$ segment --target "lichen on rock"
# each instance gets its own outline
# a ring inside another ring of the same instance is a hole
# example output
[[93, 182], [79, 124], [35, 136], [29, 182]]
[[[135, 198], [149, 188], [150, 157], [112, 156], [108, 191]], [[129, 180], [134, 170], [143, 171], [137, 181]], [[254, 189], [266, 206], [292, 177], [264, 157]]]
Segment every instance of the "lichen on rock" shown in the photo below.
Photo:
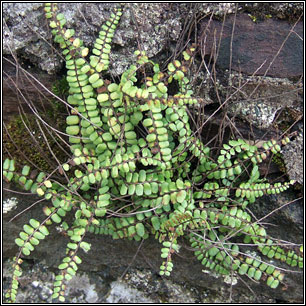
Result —
[[303, 185], [304, 181], [304, 170], [303, 172], [304, 167], [303, 163], [304, 159], [303, 160], [304, 152], [304, 135], [302, 126], [300, 124], [300, 127], [298, 131], [298, 135], [296, 137], [289, 146], [283, 149], [282, 152], [287, 172], [290, 178], [295, 180], [302, 185]]
[[3, 211], [4, 215], [5, 214], [15, 209], [18, 203], [18, 201], [16, 197], [12, 197], [4, 200], [2, 205]]

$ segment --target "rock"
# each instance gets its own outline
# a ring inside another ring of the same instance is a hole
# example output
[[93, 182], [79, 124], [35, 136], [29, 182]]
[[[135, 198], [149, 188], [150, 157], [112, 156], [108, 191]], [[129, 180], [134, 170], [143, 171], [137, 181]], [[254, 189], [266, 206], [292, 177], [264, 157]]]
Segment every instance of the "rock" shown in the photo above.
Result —
[[41, 3], [6, 3], [3, 7], [3, 21], [4, 28], [3, 37], [3, 53], [6, 55], [15, 54], [19, 54], [19, 60], [28, 68], [29, 65], [34, 65], [39, 67], [40, 69], [48, 71], [54, 71], [56, 65], [54, 62], [55, 57], [53, 52], [51, 52], [50, 47], [41, 37], [48, 37], [42, 18], [43, 11]]
[[[152, 4], [144, 3], [135, 4], [127, 3], [119, 26], [114, 41], [116, 48], [114, 48], [112, 73], [119, 76], [132, 60], [133, 52], [141, 45], [142, 49], [147, 51], [149, 57], [157, 56], [171, 41], [178, 41], [187, 17], [191, 17], [194, 12], [206, 16], [212, 13], [219, 18], [227, 14], [231, 16], [226, 19], [219, 56], [219, 62], [222, 67], [228, 66], [229, 58], [229, 41], [233, 16], [236, 9], [236, 3], [204, 3], [200, 5], [173, 3]], [[51, 40], [50, 32], [46, 26], [42, 4], [36, 3], [5, 3], [3, 7], [4, 25], [4, 54], [17, 53], [23, 61], [50, 73], [58, 71], [63, 64], [60, 58], [47, 42]], [[234, 40], [233, 67], [248, 73], [252, 73], [267, 59], [267, 64], [257, 73], [261, 74], [265, 70], [286, 36], [293, 26], [284, 21], [280, 21], [269, 18], [258, 24], [253, 22], [249, 16], [239, 13], [237, 16]], [[60, 3], [59, 8], [67, 18], [67, 26], [75, 29], [80, 37], [87, 45], [91, 46], [100, 26], [108, 17], [115, 4], [109, 3]], [[302, 74], [303, 48], [301, 37], [303, 37], [303, 23], [298, 23], [295, 28], [296, 35], [292, 33], [282, 51], [273, 64], [269, 72], [274, 76], [281, 77]], [[266, 15], [271, 13], [277, 17], [288, 16], [294, 11], [295, 15], [303, 12], [298, 4], [288, 4], [274, 5], [270, 4], [264, 11]], [[237, 5], [237, 11], [250, 10], [248, 11], [260, 10], [260, 4], [248, 5]], [[218, 21], [211, 21], [209, 30], [210, 34], [216, 28], [218, 37], [222, 23]], [[210, 54], [213, 43], [213, 35], [207, 35], [206, 54]], [[206, 27], [208, 21], [203, 21], [202, 29]], [[207, 34], [202, 31], [201, 38]], [[261, 52], [257, 52], [260, 48]]]
[[[23, 264], [23, 275], [20, 284], [19, 293], [16, 300], [17, 303], [52, 303], [52, 291], [55, 274], [49, 266], [38, 261], [33, 262], [29, 261], [25, 261]], [[88, 273], [80, 272], [67, 284], [67, 301], [71, 303], [95, 303], [101, 301], [101, 296], [97, 293], [102, 292], [106, 293], [109, 285], [101, 277], [94, 275], [94, 273]], [[10, 278], [11, 268], [12, 262], [9, 260], [4, 263], [3, 275], [4, 273], [4, 286], [9, 286], [8, 281]]]
[[3, 201], [2, 206], [3, 204], [3, 214], [6, 214], [11, 211], [17, 208], [17, 204], [18, 204], [17, 198], [13, 197], [12, 197], [10, 198], [9, 198]]
[[294, 2], [296, 3], [289, 2], [287, 3], [281, 2], [283, 3], [271, 2], [267, 3], [261, 2], [254, 2], [250, 3], [245, 3], [241, 4], [240, 8], [245, 11], [252, 14], [257, 20], [261, 21], [265, 19], [270, 15], [274, 18], [277, 18], [283, 20], [288, 20], [294, 22], [302, 16], [304, 12], [304, 7], [303, 3]]
[[[74, 279], [67, 283], [66, 303], [80, 303], [84, 304], [91, 303], [187, 303], [220, 303], [224, 302], [243, 303], [261, 302], [264, 303], [275, 303], [277, 300], [258, 293], [256, 297], [248, 293], [242, 293], [232, 292], [232, 299], [229, 298], [229, 288], [219, 287], [217, 291], [197, 286], [191, 286], [175, 280], [164, 279], [158, 276], [148, 269], [139, 269], [131, 268], [124, 278], [120, 278], [112, 279], [107, 273], [87, 271], [82, 271], [77, 274]], [[55, 275], [53, 270], [41, 262], [37, 261], [25, 261], [23, 265], [23, 274], [16, 303], [51, 303], [52, 288]], [[4, 291], [9, 284], [12, 263], [10, 259], [3, 263], [3, 274], [4, 278], [3, 285]]]
[[[266, 218], [262, 220], [268, 224], [268, 233], [273, 237], [280, 239], [297, 243], [303, 243], [303, 230], [304, 226], [303, 221], [303, 201], [300, 197], [297, 201], [296, 193], [291, 190], [277, 195], [265, 196], [257, 200], [252, 206], [252, 211], [257, 219]], [[266, 215], [270, 214], [274, 210], [278, 212], [272, 214], [265, 218]]]
[[[137, 40], [150, 57], [157, 55], [165, 46], [170, 40], [176, 41], [181, 33], [184, 16], [188, 10], [180, 8], [179, 4], [164, 3], [156, 4], [136, 3], [138, 4], [126, 4], [125, 10], [113, 41], [114, 45], [112, 56], [112, 61], [111, 74], [118, 76], [135, 60], [133, 54], [139, 47]], [[51, 75], [60, 70], [63, 65], [62, 59], [52, 49], [53, 47], [46, 40], [52, 41], [49, 31], [47, 29], [42, 4], [34, 4], [6, 3], [3, 10], [4, 20], [4, 54], [16, 53], [21, 54], [21, 58], [28, 63], [34, 64]], [[65, 16], [67, 20], [67, 27], [74, 28], [79, 37], [84, 41], [85, 45], [92, 46], [95, 38], [100, 28], [101, 24], [107, 20], [111, 12], [116, 5], [111, 3], [79, 3], [75, 4], [67, 3], [59, 3], [59, 9]]]
[[111, 283], [111, 289], [106, 299], [107, 304], [108, 303], [154, 303], [154, 300], [151, 299], [146, 297], [142, 292], [136, 289], [132, 288], [129, 287], [125, 282], [119, 281], [115, 281]]
[[[271, 129], [274, 123], [278, 112], [286, 108], [291, 108], [302, 114], [303, 106], [303, 89], [301, 83], [279, 78], [247, 76], [235, 73], [231, 73], [230, 80], [231, 88], [229, 92], [234, 93], [228, 104], [229, 108], [228, 109], [232, 116], [238, 116], [258, 128], [265, 130]], [[241, 86], [241, 90], [237, 91], [237, 90], [235, 90]]]
[[[29, 104], [33, 103], [36, 108], [41, 109], [48, 108], [48, 101], [50, 102], [52, 96], [48, 90], [52, 89], [52, 85], [57, 79], [57, 77], [35, 69], [26, 69], [28, 73], [31, 72], [31, 77], [27, 73], [20, 69], [16, 69], [13, 58], [9, 57], [9, 63], [5, 58], [3, 61], [3, 68], [4, 72], [2, 89], [3, 93], [3, 109], [5, 116], [2, 116], [6, 124], [9, 121], [10, 117], [19, 114], [19, 106], [27, 113], [34, 113], [28, 105]], [[42, 99], [36, 99], [39, 95]], [[15, 87], [17, 86], [19, 90]]]
[[[173, 256], [174, 268], [169, 278], [162, 278], [158, 274], [161, 263], [160, 252], [161, 245], [152, 237], [144, 241], [135, 259], [134, 257], [139, 247], [138, 242], [125, 239], [115, 240], [108, 236], [87, 234], [85, 240], [92, 245], [91, 251], [85, 254], [81, 249], [79, 255], [83, 261], [78, 270], [78, 277], [74, 283], [77, 287], [74, 291], [72, 302], [76, 302], [77, 296], [84, 302], [88, 303], [88, 299], [93, 300], [97, 297], [94, 292], [110, 292], [109, 299], [116, 301], [122, 300], [126, 301], [127, 296], [119, 294], [118, 289], [122, 290], [127, 286], [142, 291], [146, 288], [146, 293], [151, 291], [151, 295], [139, 294], [140, 299], [150, 297], [154, 301], [160, 300], [164, 301], [165, 297], [160, 297], [156, 292], [163, 291], [166, 296], [166, 301], [173, 302], [181, 302], [185, 296], [184, 301], [207, 301], [228, 302], [231, 290], [233, 301], [243, 302], [247, 299], [252, 302], [261, 301], [265, 302], [273, 300], [292, 302], [302, 302], [304, 292], [301, 273], [286, 273], [284, 284], [275, 289], [271, 289], [263, 282], [257, 284], [243, 277], [244, 283], [238, 277], [231, 287], [232, 280], [215, 274], [205, 269], [190, 250], [184, 240], [180, 240], [181, 248], [178, 256]], [[29, 209], [10, 222], [11, 218], [30, 206], [36, 199], [32, 196], [13, 194], [5, 190], [3, 196], [4, 200], [14, 197], [18, 203], [17, 208], [3, 216], [3, 258], [13, 258], [18, 250], [14, 240], [31, 217], [41, 222], [44, 218], [42, 211], [43, 203], [39, 203]], [[43, 240], [27, 258], [40, 262], [54, 272], [64, 255], [68, 240], [60, 227], [50, 226], [50, 236]], [[294, 224], [302, 216], [301, 211], [296, 209], [292, 205], [292, 210], [287, 212], [287, 216], [280, 211], [276, 212], [274, 216], [275, 224], [280, 224], [276, 229], [277, 238], [288, 240], [298, 243], [302, 242], [302, 231], [296, 236], [298, 229]], [[82, 273], [92, 273], [97, 277], [107, 278], [109, 282], [118, 281], [128, 266], [139, 271], [146, 271], [136, 275], [129, 271], [123, 280], [128, 279], [127, 285], [115, 283], [107, 290], [103, 287], [92, 287], [92, 278], [88, 275], [89, 281]], [[258, 212], [258, 216], [262, 215], [273, 210], [271, 197], [263, 198], [264, 205], [255, 202], [250, 209]], [[47, 284], [39, 286], [47, 294], [54, 276], [46, 276]], [[31, 283], [40, 279], [40, 273], [31, 273]], [[258, 301], [244, 284], [245, 282], [258, 296]], [[192, 289], [202, 293], [206, 292], [207, 296], [192, 294]], [[286, 265], [276, 262], [274, 263], [286, 269]], [[129, 296], [133, 295], [134, 290], [130, 290]], [[31, 298], [35, 295], [36, 291], [31, 293]], [[170, 291], [167, 286], [172, 283]], [[185, 292], [184, 286], [189, 289]], [[9, 271], [5, 276], [10, 276]], [[281, 216], [281, 222], [277, 223]], [[281, 225], [286, 223], [286, 227]], [[220, 297], [220, 287], [222, 292]]]
[[304, 125], [300, 124], [297, 137], [291, 142], [286, 146], [283, 148], [282, 153], [286, 167], [287, 172], [290, 178], [291, 179], [296, 180], [299, 184], [303, 185], [304, 179], [304, 170], [303, 172], [304, 166], [303, 160], [304, 152], [304, 147], [303, 126]]
[[[226, 18], [224, 23], [221, 21], [207, 19], [201, 23], [202, 30], [199, 39], [202, 45], [202, 51], [203, 55], [211, 55], [219, 68], [226, 69], [231, 69], [251, 75], [264, 75], [276, 77], [285, 77], [300, 76], [303, 72], [303, 22], [301, 21], [294, 25], [284, 21], [275, 20], [270, 18], [258, 23], [253, 22], [251, 18], [246, 14], [241, 13], [236, 16], [231, 15]], [[232, 33], [234, 25], [234, 34]], [[217, 56], [214, 55], [217, 51]]]

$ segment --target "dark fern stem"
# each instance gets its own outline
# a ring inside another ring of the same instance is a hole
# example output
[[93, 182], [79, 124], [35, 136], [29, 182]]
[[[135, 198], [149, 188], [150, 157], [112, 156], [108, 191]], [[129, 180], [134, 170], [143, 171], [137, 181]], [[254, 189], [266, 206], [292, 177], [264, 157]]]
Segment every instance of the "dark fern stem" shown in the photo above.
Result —
[[[77, 252], [81, 249], [87, 253], [92, 247], [86, 240], [87, 233], [112, 235], [113, 239], [125, 238], [139, 241], [152, 235], [162, 243], [160, 275], [169, 276], [173, 268], [172, 258], [179, 249], [179, 237], [187, 237], [196, 257], [205, 267], [225, 275], [232, 273], [244, 275], [257, 281], [265, 279], [268, 286], [275, 288], [284, 280], [284, 273], [260, 257], [244, 253], [235, 241], [253, 245], [268, 259], [274, 258], [293, 266], [303, 267], [302, 247], [298, 252], [279, 246], [276, 239], [269, 236], [261, 224], [253, 219], [246, 208], [251, 208], [256, 199], [266, 194], [277, 194], [289, 188], [295, 181], [271, 184], [267, 179], [261, 178], [258, 165], [270, 155], [279, 152], [282, 146], [289, 142], [289, 138], [268, 141], [258, 148], [241, 139], [232, 139], [222, 147], [218, 156], [213, 156], [209, 147], [205, 146], [191, 127], [187, 106], [204, 103], [202, 99], [194, 97], [187, 77], [188, 67], [192, 60], [196, 46], [192, 46], [182, 53], [183, 59], [169, 63], [167, 71], [162, 72], [157, 64], [147, 58], [145, 52], [136, 51], [137, 62], [123, 73], [119, 83], [113, 83], [103, 78], [103, 73], [108, 70], [111, 42], [122, 13], [122, 7], [118, 6], [107, 22], [102, 27], [91, 54], [80, 39], [75, 36], [74, 30], [65, 28], [66, 21], [63, 14], [57, 12], [57, 5], [45, 3], [45, 10], [55, 42], [59, 44], [66, 61], [70, 113], [66, 120], [66, 132], [69, 136], [71, 155], [51, 176], [43, 172], [35, 174], [27, 164], [18, 172], [14, 160], [6, 159], [2, 167], [5, 180], [16, 182], [27, 191], [49, 200], [51, 204], [42, 210], [46, 218], [41, 222], [31, 219], [15, 241], [20, 249], [14, 260], [13, 280], [6, 296], [8, 302], [15, 302], [21, 271], [22, 258], [30, 254], [41, 241], [49, 235], [48, 226], [53, 223], [60, 224], [67, 233], [69, 240], [63, 260], [58, 267], [59, 273], [55, 279], [52, 298], [64, 303], [66, 282], [73, 278], [82, 262]], [[138, 81], [136, 73], [145, 69], [152, 73], [143, 80], [141, 88], [135, 85]], [[178, 85], [178, 92], [174, 95], [168, 94], [168, 88], [174, 80]], [[72, 224], [66, 219], [68, 215], [74, 215]], [[113, 212], [119, 210], [124, 216], [116, 216]]]

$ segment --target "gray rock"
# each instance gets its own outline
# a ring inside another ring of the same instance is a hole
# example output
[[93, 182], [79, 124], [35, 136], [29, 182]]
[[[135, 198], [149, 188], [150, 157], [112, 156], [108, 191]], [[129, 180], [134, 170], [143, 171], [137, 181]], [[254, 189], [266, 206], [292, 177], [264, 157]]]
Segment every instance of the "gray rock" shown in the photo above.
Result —
[[45, 38], [48, 37], [43, 16], [42, 3], [5, 3], [3, 6], [3, 52], [5, 55], [18, 54], [22, 62], [24, 61], [41, 69], [49, 72], [54, 70], [57, 65], [54, 62], [55, 58], [53, 53], [47, 43]]
[[280, 19], [284, 19], [296, 21], [294, 20], [298, 18], [304, 13], [304, 7], [303, 3], [294, 2], [280, 3], [275, 2], [273, 3], [266, 3], [262, 2], [262, 3], [258, 2], [256, 3], [252, 2], [254, 3], [246, 3], [241, 5], [242, 8], [250, 12], [255, 15], [256, 15], [260, 18], [264, 18], [269, 14]]
[[[303, 106], [302, 89], [300, 85], [286, 79], [280, 79], [280, 78], [244, 76], [234, 73], [230, 77], [230, 84], [232, 88], [233, 95], [229, 102], [229, 111], [232, 116], [237, 116], [257, 127], [266, 130], [271, 128], [279, 111], [286, 108], [292, 108], [301, 112]], [[238, 90], [234, 89], [242, 88]]]
[[298, 130], [298, 134], [296, 138], [291, 142], [287, 145], [286, 145], [282, 151], [283, 156], [286, 167], [287, 172], [290, 178], [291, 179], [296, 180], [299, 184], [303, 185], [304, 179], [304, 159], [303, 161], [304, 153], [304, 144], [303, 127], [304, 126], [300, 125], [300, 129]]
[[133, 288], [130, 288], [125, 282], [119, 281], [115, 281], [111, 283], [111, 289], [106, 299], [107, 304], [108, 303], [154, 303], [154, 300], [151, 299], [146, 297], [143, 292]]
[[[108, 236], [87, 234], [85, 240], [93, 245], [89, 253], [85, 253], [80, 249], [79, 254], [83, 261], [78, 270], [78, 278], [71, 282], [77, 287], [68, 292], [73, 304], [81, 300], [84, 304], [99, 299], [127, 302], [130, 297], [136, 294], [134, 289], [139, 291], [137, 295], [141, 301], [148, 299], [155, 301], [181, 302], [192, 303], [192, 300], [199, 302], [228, 302], [231, 295], [234, 302], [267, 302], [277, 300], [289, 302], [299, 302], [303, 300], [303, 283], [301, 273], [287, 273], [283, 285], [276, 289], [271, 289], [263, 282], [257, 284], [245, 278], [241, 281], [239, 277], [232, 280], [215, 274], [206, 270], [194, 256], [183, 239], [180, 240], [181, 248], [179, 254], [173, 258], [174, 266], [173, 272], [169, 278], [162, 278], [158, 274], [161, 263], [160, 252], [161, 245], [153, 238], [146, 239], [134, 259], [140, 243], [126, 239], [114, 240]], [[52, 281], [57, 267], [64, 255], [68, 239], [61, 230], [55, 226], [50, 226], [50, 236], [43, 240], [28, 257], [33, 260], [38, 261], [54, 274], [46, 274], [30, 271], [30, 281], [25, 279], [25, 284], [30, 283], [32, 284], [28, 289], [35, 285], [40, 288], [39, 293], [30, 289], [31, 293], [22, 293], [18, 301], [37, 301], [37, 298], [48, 300]], [[40, 221], [44, 219], [42, 208], [45, 204], [39, 203], [24, 213], [20, 214], [35, 201], [35, 197], [9, 193], [5, 189], [3, 195], [5, 200], [13, 197], [17, 198], [18, 203], [17, 208], [4, 215], [3, 222], [3, 258], [13, 258], [17, 252], [17, 247], [13, 241], [31, 217]], [[298, 243], [302, 243], [301, 219], [302, 211], [297, 209], [302, 203], [293, 206], [284, 213], [278, 210], [270, 221], [279, 226], [271, 228], [271, 233], [275, 234], [277, 238], [291, 241]], [[260, 202], [252, 204], [250, 208], [259, 217], [283, 204], [273, 204], [273, 197], [266, 197]], [[132, 268], [122, 280], [127, 284], [117, 283], [127, 267]], [[32, 282], [38, 281], [44, 275], [46, 283], [38, 285]], [[274, 262], [282, 268], [289, 269], [286, 265]], [[15, 214], [19, 214], [17, 218], [9, 222]], [[6, 281], [12, 272], [6, 272]], [[132, 273], [133, 269], [143, 272]], [[24, 294], [31, 296], [26, 300]], [[256, 294], [251, 294], [250, 287]], [[99, 287], [91, 285], [99, 283]], [[283, 198], [283, 203], [289, 199]], [[164, 292], [160, 297], [159, 292]], [[203, 294], [195, 294], [199, 291]], [[85, 277], [82, 272], [86, 272]], [[88, 273], [92, 273], [91, 277]]]
[[[174, 41], [178, 39], [182, 28], [183, 18], [185, 10], [180, 14], [180, 4], [161, 3], [157, 4], [137, 3], [133, 4], [127, 4], [115, 37], [113, 42], [115, 47], [111, 59], [113, 64], [110, 72], [115, 75], [120, 75], [134, 60], [133, 54], [141, 45], [143, 50], [147, 52], [148, 56], [152, 57], [159, 53], [166, 45], [170, 40]], [[51, 35], [44, 17], [43, 5], [38, 3], [33, 4], [31, 3], [5, 3], [3, 9], [4, 39], [4, 54], [19, 53], [22, 59], [27, 61], [43, 70], [53, 74], [61, 68], [63, 64], [61, 57], [56, 54], [59, 52], [53, 49]], [[64, 14], [67, 21], [67, 27], [73, 28], [86, 45], [92, 46], [98, 32], [102, 23], [107, 20], [115, 5], [111, 3], [79, 3], [75, 4], [67, 3], [59, 3], [59, 10]]]
[[[82, 271], [77, 274], [74, 279], [67, 283], [66, 303], [80, 303], [84, 304], [91, 303], [187, 303], [191, 304], [196, 303], [219, 303], [226, 302], [247, 303], [258, 302], [275, 303], [276, 299], [270, 298], [259, 293], [256, 300], [252, 294], [248, 293], [238, 293], [234, 290], [230, 299], [230, 289], [226, 287], [219, 287], [217, 291], [197, 286], [191, 286], [176, 280], [164, 279], [158, 276], [148, 269], [139, 269], [131, 268], [123, 278], [112, 279], [105, 273], [100, 273], [89, 271]], [[25, 261], [23, 265], [23, 274], [16, 303], [53, 303], [51, 298], [53, 282], [55, 277], [54, 271], [45, 264], [39, 261]], [[8, 287], [10, 278], [10, 273], [12, 273], [12, 261], [8, 260], [3, 263], [3, 273], [4, 279], [3, 284], [4, 290]]]
[[[222, 17], [226, 14], [233, 14], [237, 8], [238, 12], [247, 8], [259, 10], [260, 4], [237, 5], [236, 3], [204, 3], [200, 4], [170, 3], [127, 3], [125, 10], [114, 41], [116, 48], [112, 58], [113, 64], [111, 72], [116, 75], [120, 75], [132, 60], [133, 52], [141, 46], [143, 50], [147, 51], [149, 57], [157, 56], [170, 42], [177, 42], [180, 37], [184, 23], [196, 14], [203, 16], [208, 16], [212, 13], [218, 17]], [[18, 54], [21, 58], [45, 71], [52, 74], [63, 66], [61, 58], [57, 55], [59, 48], [53, 49], [51, 35], [44, 17], [43, 3], [3, 3], [3, 54]], [[67, 20], [67, 26], [75, 29], [79, 36], [87, 45], [91, 46], [102, 23], [106, 21], [116, 4], [110, 3], [59, 3], [59, 9], [65, 16]], [[265, 14], [271, 12], [281, 18], [288, 17], [293, 12], [297, 14], [303, 11], [301, 4], [285, 3], [283, 4], [272, 4], [265, 8]]]

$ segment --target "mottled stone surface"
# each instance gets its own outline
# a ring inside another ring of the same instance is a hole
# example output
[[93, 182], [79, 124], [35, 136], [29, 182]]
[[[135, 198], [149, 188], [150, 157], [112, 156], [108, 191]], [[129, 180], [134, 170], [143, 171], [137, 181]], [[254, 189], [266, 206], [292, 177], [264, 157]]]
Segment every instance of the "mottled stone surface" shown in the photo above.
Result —
[[290, 22], [294, 22], [302, 16], [304, 12], [304, 2], [250, 2], [241, 4], [240, 8], [253, 16], [258, 20], [261, 21], [265, 19], [270, 15], [271, 17], [283, 20], [289, 20]]
[[[257, 293], [255, 298], [251, 291], [242, 292], [234, 289], [231, 291], [230, 287], [224, 286], [220, 286], [214, 290], [195, 285], [191, 285], [176, 279], [172, 279], [162, 278], [148, 269], [143, 269], [131, 268], [123, 278], [112, 278], [106, 271], [94, 272], [89, 270], [85, 271], [79, 271], [75, 278], [67, 284], [67, 288], [66, 303], [80, 303], [84, 304], [91, 303], [187, 303], [191, 304], [198, 303], [261, 303], [275, 303], [278, 299], [267, 296], [261, 293]], [[23, 275], [20, 284], [19, 293], [16, 300], [17, 303], [51, 303], [52, 288], [55, 275], [54, 270], [45, 263], [37, 261], [23, 263]], [[12, 272], [11, 264], [13, 263], [9, 260], [4, 262], [3, 267], [3, 289], [7, 288], [10, 275]]]
[[[115, 240], [108, 236], [87, 234], [85, 240], [92, 244], [92, 249], [86, 255], [81, 249], [79, 255], [83, 261], [78, 270], [80, 279], [72, 283], [76, 285], [69, 294], [73, 296], [70, 300], [76, 302], [79, 297], [82, 302], [97, 298], [94, 291], [101, 291], [102, 297], [112, 291], [111, 299], [119, 301], [121, 298], [126, 301], [125, 297], [120, 296], [115, 290], [125, 287], [130, 287], [141, 291], [140, 297], [144, 296], [154, 301], [163, 300], [159, 293], [163, 289], [166, 301], [181, 302], [184, 296], [186, 301], [211, 301], [225, 302], [229, 300], [231, 290], [234, 301], [241, 302], [246, 302], [246, 298], [253, 302], [257, 301], [244, 283], [245, 281], [258, 296], [259, 301], [266, 302], [273, 300], [292, 302], [300, 302], [303, 298], [303, 283], [301, 273], [286, 273], [285, 282], [276, 289], [271, 289], [263, 282], [257, 284], [243, 277], [243, 283], [238, 277], [231, 289], [230, 280], [211, 272], [207, 271], [188, 249], [188, 244], [182, 239], [180, 240], [181, 248], [179, 254], [173, 257], [174, 268], [170, 277], [161, 278], [158, 274], [161, 263], [160, 252], [161, 246], [153, 237], [145, 240], [139, 251], [139, 243], [125, 239]], [[3, 220], [3, 252], [4, 258], [12, 258], [17, 253], [17, 247], [14, 241], [24, 225], [32, 218], [42, 221], [44, 217], [42, 213], [42, 207], [47, 203], [39, 203], [9, 222], [11, 218], [21, 212], [35, 202], [35, 197], [16, 194], [4, 191], [3, 195], [5, 200], [13, 197], [18, 199], [18, 204], [16, 209], [5, 214]], [[284, 210], [277, 211], [267, 222], [275, 224], [271, 228], [271, 233], [277, 238], [302, 243], [303, 239], [302, 222], [302, 200]], [[64, 255], [68, 239], [57, 226], [50, 226], [50, 236], [40, 243], [29, 257], [41, 263], [53, 273], [57, 271], [57, 267]], [[293, 195], [289, 196], [282, 195], [282, 197], [266, 197], [250, 206], [258, 218], [291, 200]], [[129, 272], [124, 279], [126, 285], [110, 284], [119, 279], [129, 266], [133, 269], [146, 272], [138, 273], [138, 277]], [[45, 298], [48, 298], [49, 290], [54, 274], [44, 274], [46, 284], [41, 284], [39, 290], [43, 290]], [[24, 280], [23, 285], [31, 283], [28, 289], [33, 287], [33, 282], [42, 278], [39, 272], [31, 272]], [[101, 280], [97, 282], [102, 285], [91, 287], [93, 283], [92, 278], [96, 279], [102, 277], [108, 285], [104, 288]], [[203, 294], [207, 292], [207, 296], [192, 294], [192, 290], [197, 290]], [[37, 295], [38, 289], [24, 294]], [[286, 269], [288, 267], [276, 261], [275, 264]], [[173, 294], [173, 289], [181, 294]], [[86, 272], [87, 276], [82, 276], [82, 272]], [[4, 276], [9, 276], [8, 271]], [[148, 296], [146, 292], [152, 292]], [[138, 250], [138, 255], [134, 256]], [[220, 287], [222, 292], [220, 296]], [[92, 273], [91, 277], [88, 273]]]
[[[237, 8], [237, 12], [249, 11], [256, 15], [272, 13], [273, 17], [281, 18], [301, 14], [303, 10], [299, 4], [270, 4], [262, 8], [260, 4], [212, 3], [193, 4], [175, 3], [127, 3], [119, 26], [114, 41], [116, 49], [112, 56], [113, 64], [111, 72], [116, 75], [120, 75], [131, 61], [132, 53], [141, 46], [147, 53], [149, 57], [157, 56], [170, 42], [175, 42], [179, 39], [184, 23], [196, 13], [202, 16], [208, 16], [212, 13], [218, 18], [228, 15], [223, 31], [221, 47], [219, 54], [219, 64], [224, 68], [228, 66], [229, 60], [229, 42], [233, 20], [233, 14]], [[58, 71], [63, 64], [55, 49], [51, 47], [52, 43], [50, 32], [45, 21], [42, 3], [4, 3], [3, 8], [3, 54], [17, 53], [25, 61], [50, 73]], [[285, 21], [279, 21], [274, 18], [267, 18], [256, 24], [247, 14], [238, 14], [233, 45], [234, 49], [232, 63], [232, 67], [248, 73], [253, 73], [263, 61], [267, 59], [267, 64], [263, 66], [258, 73], [263, 73], [293, 25]], [[98, 33], [101, 24], [109, 17], [111, 11], [116, 5], [112, 3], [60, 3], [59, 8], [67, 20], [67, 26], [75, 29], [81, 39], [90, 46]], [[289, 38], [282, 51], [269, 70], [269, 74], [281, 77], [302, 74], [303, 46], [301, 38], [303, 34], [303, 23], [298, 23]], [[208, 31], [206, 51], [208, 55], [213, 45], [213, 31], [217, 30], [216, 36], [218, 41], [219, 33], [223, 22], [213, 20]], [[208, 23], [204, 20], [200, 34], [202, 38], [207, 34], [202, 31]]]
[[293, 108], [302, 114], [303, 108], [303, 90], [301, 82], [294, 82], [284, 78], [258, 77], [237, 74], [233, 73], [230, 77], [231, 81], [231, 87], [230, 92], [234, 93], [228, 104], [230, 113], [234, 116], [238, 116], [255, 126], [261, 129], [266, 130], [272, 127], [278, 111], [287, 108]]
[[[184, 15], [188, 13], [188, 8], [182, 7], [178, 4], [164, 3], [155, 4], [151, 3], [131, 3], [125, 5], [125, 10], [113, 41], [114, 47], [111, 57], [112, 62], [111, 73], [115, 75], [120, 75], [135, 59], [133, 55], [134, 51], [139, 48], [140, 44], [150, 57], [154, 56], [161, 51], [170, 40], [177, 40], [181, 32], [184, 19]], [[52, 46], [52, 41], [50, 32], [45, 19], [42, 4], [26, 3], [22, 4], [18, 3], [7, 3], [3, 5], [4, 31], [4, 41], [3, 46], [4, 54], [11, 54], [11, 52], [21, 54], [21, 59], [46, 71], [51, 74], [58, 70], [62, 67], [63, 62], [57, 51]], [[92, 46], [98, 32], [99, 32], [101, 24], [107, 20], [116, 4], [112, 3], [59, 3], [59, 10], [65, 15], [67, 22], [67, 27], [74, 28], [79, 37], [84, 41], [85, 45]]]
[[295, 180], [299, 183], [303, 185], [304, 181], [304, 131], [303, 126], [304, 125], [300, 124], [298, 131], [297, 137], [282, 150], [283, 157], [285, 162], [287, 172], [290, 178], [291, 179]]

